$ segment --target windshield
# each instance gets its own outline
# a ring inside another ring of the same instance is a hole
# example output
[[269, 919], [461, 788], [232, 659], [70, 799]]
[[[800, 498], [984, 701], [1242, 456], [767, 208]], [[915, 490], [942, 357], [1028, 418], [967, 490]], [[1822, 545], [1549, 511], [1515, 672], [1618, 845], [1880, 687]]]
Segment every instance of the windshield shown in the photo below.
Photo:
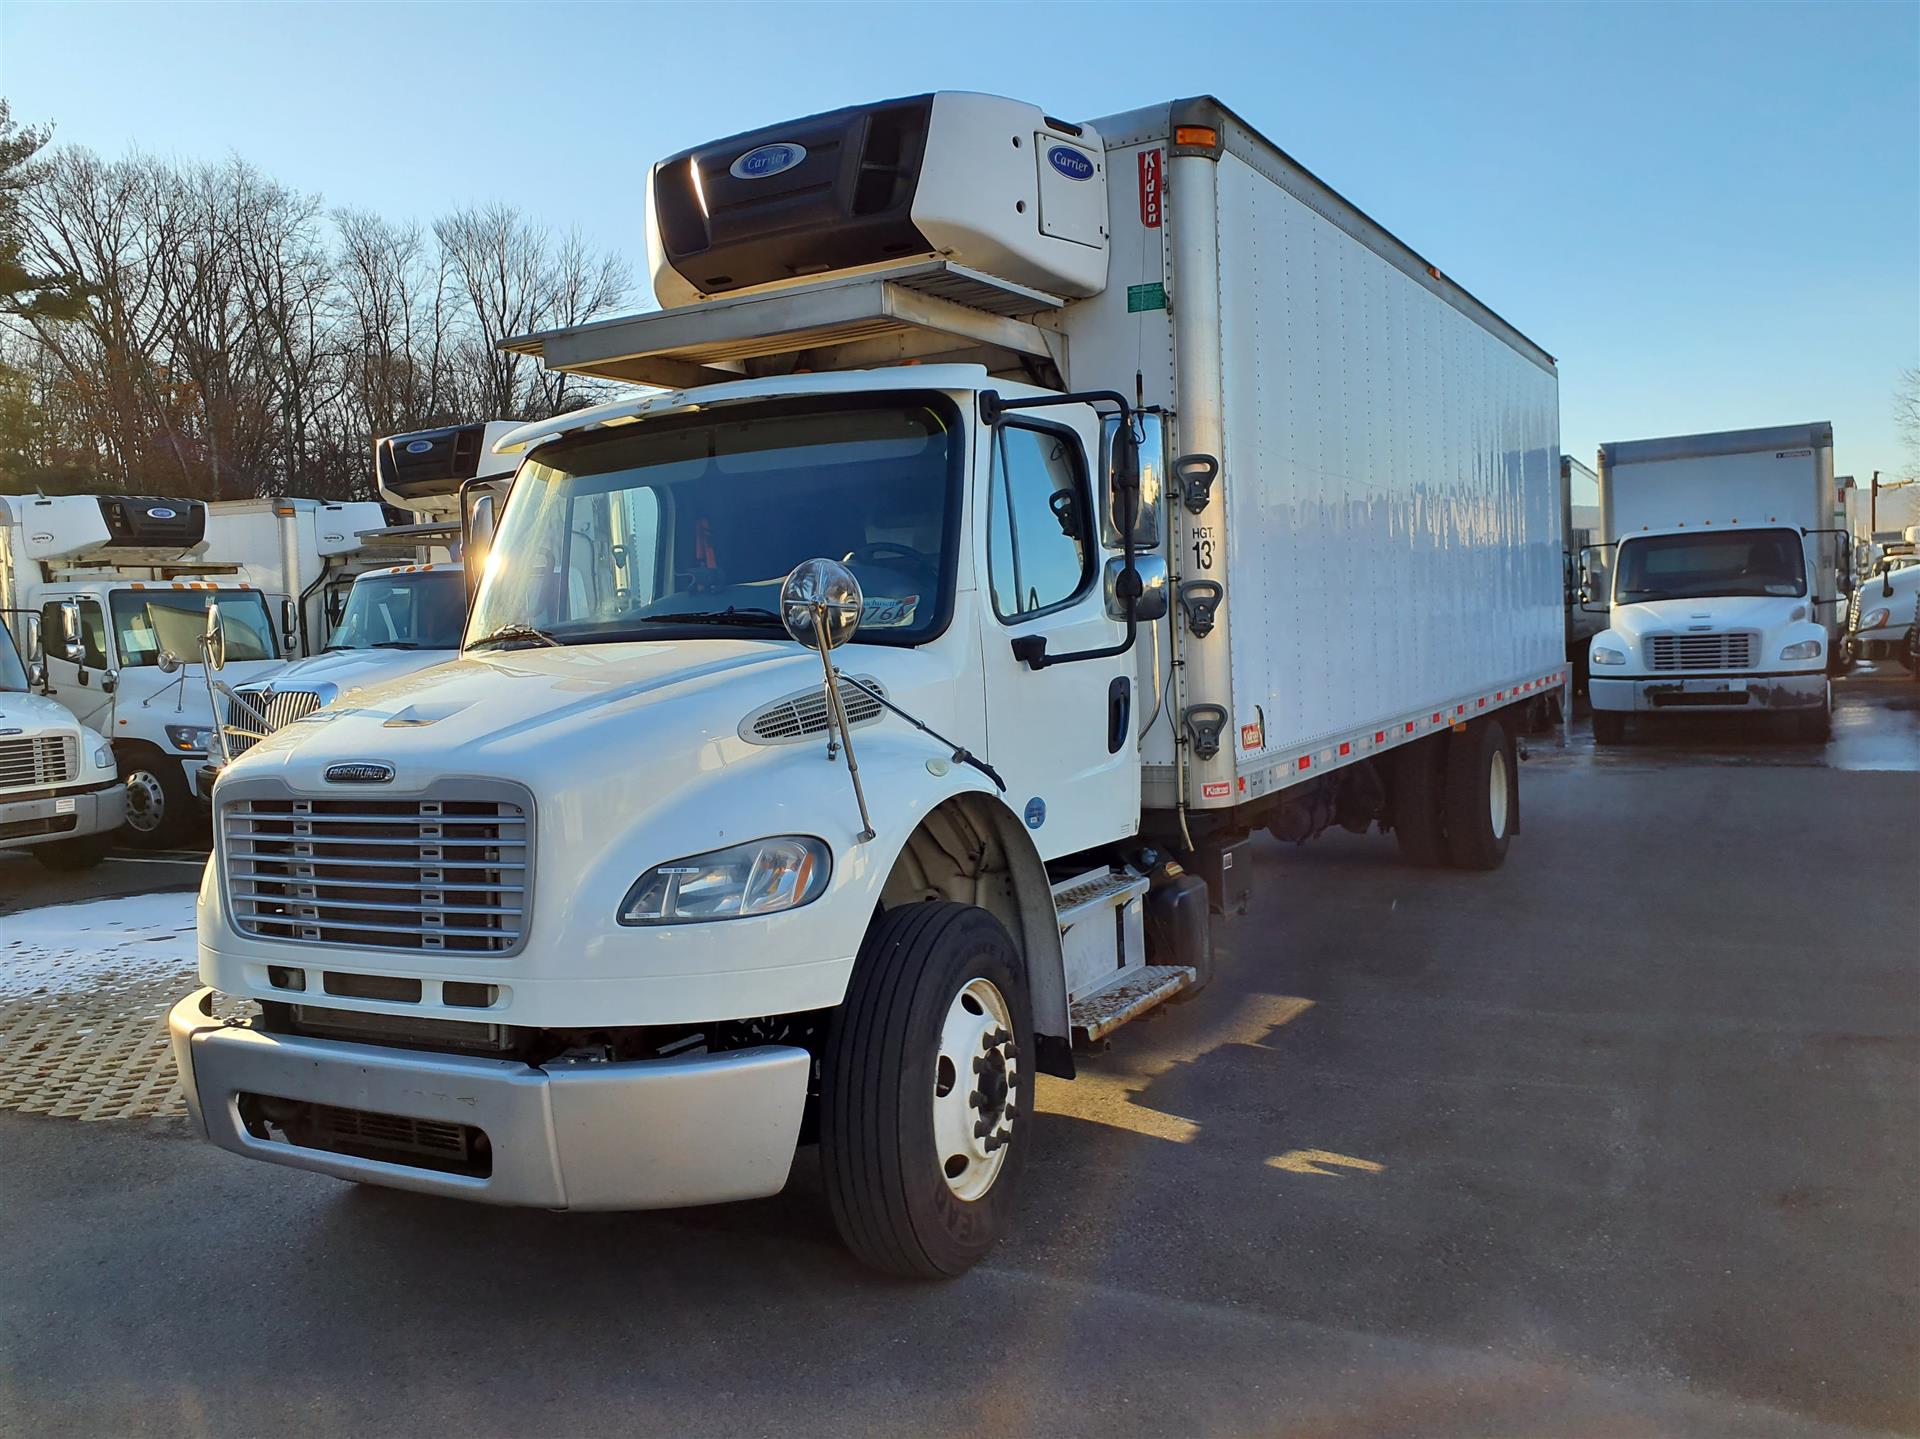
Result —
[[1751, 596], [1805, 596], [1806, 588], [1801, 540], [1797, 532], [1783, 528], [1710, 534], [1653, 536], [1626, 540], [1620, 545], [1615, 602], [1625, 604], [1677, 598]]
[[28, 689], [26, 673], [8, 626], [0, 620], [0, 691], [24, 692]]
[[[228, 662], [277, 658], [277, 648], [264, 597], [256, 590], [183, 589], [179, 590], [115, 590], [109, 598], [122, 667], [156, 665], [160, 646], [151, 611], [161, 610], [203, 618], [210, 603], [220, 608]], [[198, 651], [175, 656], [184, 662], [198, 663]]]
[[345, 609], [326, 646], [327, 651], [379, 648], [424, 649], [454, 649], [459, 645], [466, 599], [463, 573], [456, 569], [361, 576], [352, 585]]
[[930, 638], [946, 625], [955, 559], [953, 540], [963, 448], [954, 407], [937, 397], [858, 397], [733, 407], [556, 442], [539, 450], [518, 472], [465, 633], [467, 645], [681, 638], [727, 630], [782, 634], [777, 612], [780, 584], [798, 562], [821, 555], [848, 563], [862, 584], [866, 605], [858, 641], [911, 644]]

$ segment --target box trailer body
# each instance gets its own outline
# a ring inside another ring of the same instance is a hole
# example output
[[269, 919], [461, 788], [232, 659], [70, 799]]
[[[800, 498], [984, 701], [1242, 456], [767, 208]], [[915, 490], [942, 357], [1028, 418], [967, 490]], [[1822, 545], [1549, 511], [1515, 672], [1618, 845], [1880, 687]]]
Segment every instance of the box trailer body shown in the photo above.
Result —
[[207, 502], [207, 541], [210, 550], [231, 562], [242, 577], [263, 593], [283, 626], [282, 641], [288, 656], [305, 656], [319, 653], [352, 580], [361, 571], [411, 558], [410, 548], [368, 539], [388, 528], [382, 506], [371, 501], [333, 502], [293, 497], [261, 497]]
[[[1836, 524], [1831, 424], [1822, 423], [1608, 444], [1601, 448], [1599, 476], [1611, 608], [1608, 627], [1592, 641], [1590, 693], [1597, 713], [1791, 711], [1810, 738], [1825, 736], [1832, 702], [1826, 672], [1837, 660], [1844, 631], [1851, 544]], [[1619, 719], [1597, 721], [1596, 732], [1618, 733]]]
[[[302, 1168], [491, 1202], [605, 1209], [702, 1202], [778, 1191], [802, 1134], [819, 1139], [842, 1235], [868, 1261], [908, 1274], [955, 1273], [1001, 1233], [1035, 1071], [1072, 1077], [1074, 1049], [1209, 976], [1208, 904], [1231, 909], [1246, 885], [1245, 837], [1391, 828], [1411, 860], [1493, 867], [1519, 818], [1513, 740], [1566, 685], [1555, 367], [1551, 357], [1213, 100], [1181, 101], [1079, 125], [997, 97], [939, 94], [834, 112], [693, 148], [650, 172], [649, 257], [662, 310], [502, 341], [552, 368], [658, 388], [517, 429], [493, 448], [521, 456], [456, 661], [363, 691], [259, 741], [219, 778], [215, 859], [200, 911], [202, 991], [176, 1006], [170, 1028], [196, 1123], [229, 1150]], [[370, 888], [328, 866], [377, 810], [390, 879]], [[215, 1022], [214, 990], [261, 1000], [258, 1023]], [[347, 1132], [357, 1111], [401, 1117], [383, 1140]]]

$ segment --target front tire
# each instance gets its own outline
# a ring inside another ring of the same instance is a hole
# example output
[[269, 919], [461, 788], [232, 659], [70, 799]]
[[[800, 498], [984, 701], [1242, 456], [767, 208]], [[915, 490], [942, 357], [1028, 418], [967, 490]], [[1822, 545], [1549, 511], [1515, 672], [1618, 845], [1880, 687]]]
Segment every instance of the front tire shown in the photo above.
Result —
[[1592, 731], [1596, 746], [1612, 746], [1622, 744], [1626, 737], [1627, 720], [1624, 713], [1616, 711], [1593, 710], [1592, 715]]
[[936, 1278], [956, 1276], [975, 1264], [1010, 1227], [1032, 1116], [1032, 1027], [1024, 965], [1004, 927], [983, 908], [925, 901], [886, 911], [874, 921], [862, 945], [845, 1000], [833, 1016], [823, 1060], [820, 1147], [830, 1209], [843, 1242], [867, 1265], [905, 1277]]
[[1454, 868], [1489, 871], [1503, 864], [1518, 816], [1518, 778], [1514, 743], [1498, 718], [1477, 720], [1454, 738], [1448, 761], [1445, 790], [1445, 817], [1448, 858]]
[[194, 799], [187, 784], [182, 763], [145, 744], [128, 744], [115, 749], [120, 771], [127, 788], [127, 808], [123, 834], [137, 847], [155, 849], [172, 847], [184, 836], [191, 822]]

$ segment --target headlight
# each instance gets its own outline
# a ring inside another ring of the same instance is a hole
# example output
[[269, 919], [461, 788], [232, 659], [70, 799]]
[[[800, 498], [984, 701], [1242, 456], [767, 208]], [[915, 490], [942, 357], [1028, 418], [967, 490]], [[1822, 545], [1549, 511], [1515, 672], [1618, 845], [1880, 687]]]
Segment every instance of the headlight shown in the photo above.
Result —
[[619, 923], [633, 925], [703, 922], [775, 913], [806, 904], [824, 892], [831, 868], [830, 850], [823, 841], [803, 836], [782, 836], [755, 841], [659, 865], [642, 875], [629, 890], [619, 912]]
[[184, 752], [203, 753], [207, 751], [213, 731], [209, 726], [169, 725], [164, 728], [170, 743], [178, 750]]
[[1880, 607], [1866, 614], [1860, 621], [1858, 626], [1858, 630], [1867, 630], [1880, 628], [1886, 625], [1890, 618], [1890, 610], [1885, 607]]
[[1625, 653], [1619, 650], [1595, 645], [1590, 651], [1590, 660], [1591, 664], [1608, 665], [1617, 665], [1624, 664], [1626, 659]]
[[102, 744], [95, 749], [93, 755], [93, 763], [96, 768], [109, 769], [114, 768], [114, 760], [109, 745]]
[[1821, 656], [1823, 645], [1821, 640], [1813, 639], [1790, 644], [1784, 647], [1779, 654], [1782, 661], [1811, 659]]

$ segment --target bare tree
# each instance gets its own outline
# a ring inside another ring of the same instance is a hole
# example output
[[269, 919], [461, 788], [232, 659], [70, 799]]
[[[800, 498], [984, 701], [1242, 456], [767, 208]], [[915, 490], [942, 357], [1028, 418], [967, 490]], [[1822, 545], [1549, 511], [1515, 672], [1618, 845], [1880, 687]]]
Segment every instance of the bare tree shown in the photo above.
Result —
[[1920, 367], [1904, 369], [1895, 388], [1893, 403], [1895, 424], [1902, 446], [1902, 479], [1920, 482]]

